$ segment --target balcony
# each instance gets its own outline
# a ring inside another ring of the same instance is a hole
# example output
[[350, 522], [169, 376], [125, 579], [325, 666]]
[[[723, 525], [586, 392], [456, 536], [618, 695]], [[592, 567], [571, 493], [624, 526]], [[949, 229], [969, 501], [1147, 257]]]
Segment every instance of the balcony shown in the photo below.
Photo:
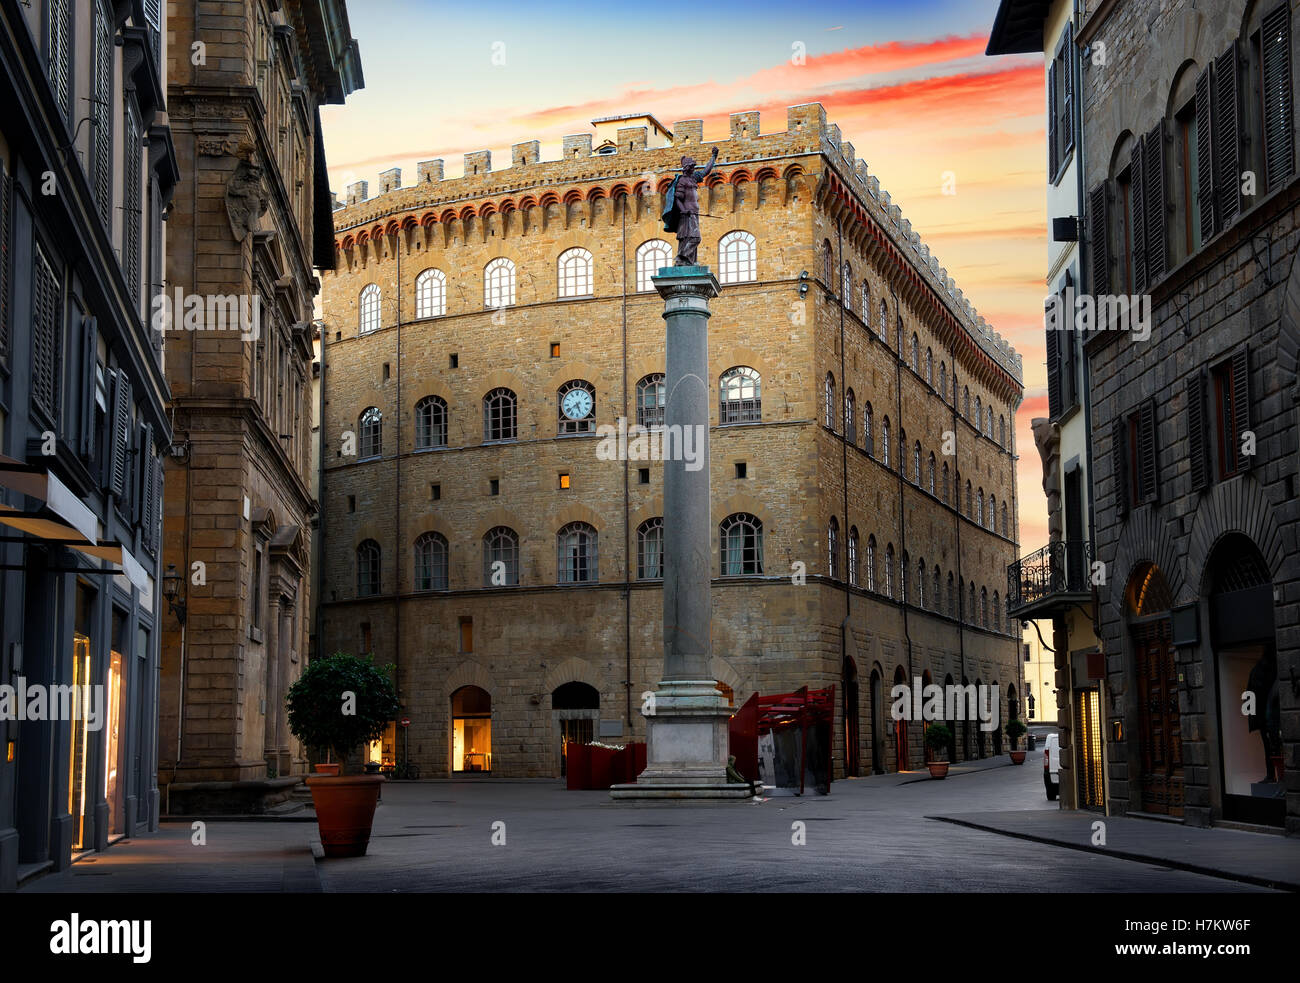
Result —
[[1086, 542], [1054, 541], [1036, 552], [1008, 566], [1007, 614], [1012, 618], [1023, 620], [1052, 616], [1072, 604], [1090, 605], [1093, 588], [1090, 577], [1092, 562], [1092, 546]]

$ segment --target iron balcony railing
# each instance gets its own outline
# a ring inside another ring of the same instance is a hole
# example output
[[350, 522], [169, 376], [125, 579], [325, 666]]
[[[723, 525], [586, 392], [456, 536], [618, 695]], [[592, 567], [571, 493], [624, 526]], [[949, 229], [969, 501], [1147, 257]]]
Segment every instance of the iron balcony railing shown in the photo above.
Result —
[[1054, 541], [1036, 552], [1008, 566], [1007, 609], [1013, 614], [1019, 609], [1058, 594], [1088, 594], [1091, 590], [1092, 547], [1088, 542]]

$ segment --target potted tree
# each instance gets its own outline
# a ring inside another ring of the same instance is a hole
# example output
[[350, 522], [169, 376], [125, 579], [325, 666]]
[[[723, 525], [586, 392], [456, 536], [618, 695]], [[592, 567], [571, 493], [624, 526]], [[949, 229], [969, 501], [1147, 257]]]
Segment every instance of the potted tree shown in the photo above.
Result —
[[952, 734], [948, 727], [941, 723], [932, 723], [926, 726], [924, 737], [925, 745], [933, 754], [934, 758], [926, 763], [932, 779], [942, 779], [947, 776], [950, 764], [946, 759], [947, 752], [952, 739]]
[[[400, 709], [389, 675], [368, 659], [340, 653], [312, 661], [289, 690], [286, 700], [290, 730], [306, 747], [325, 747], [345, 763], [348, 753], [362, 743], [378, 738]], [[337, 764], [332, 773], [313, 774], [305, 780], [311, 790], [322, 845], [327, 858], [365, 855], [383, 775], [340, 775]]]
[[1013, 764], [1020, 765], [1024, 762], [1027, 751], [1017, 749], [1018, 739], [1027, 732], [1027, 726], [1017, 717], [1012, 717], [1005, 726], [1005, 731], [1011, 742], [1010, 757]]

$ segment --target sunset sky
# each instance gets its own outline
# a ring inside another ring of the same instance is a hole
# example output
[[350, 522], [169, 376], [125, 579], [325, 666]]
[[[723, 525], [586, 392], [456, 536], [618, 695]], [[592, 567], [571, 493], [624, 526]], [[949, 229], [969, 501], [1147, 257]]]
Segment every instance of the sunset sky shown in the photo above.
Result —
[[[354, 0], [348, 5], [352, 32], [360, 47], [366, 87], [322, 113], [332, 186], [336, 191], [396, 165], [412, 183], [417, 160], [444, 158], [448, 177], [460, 175], [462, 153], [483, 149], [508, 162], [511, 144], [538, 138], [543, 160], [559, 158], [561, 135], [591, 132], [591, 119], [628, 112], [650, 112], [670, 128], [676, 120], [703, 118], [705, 141], [726, 138], [730, 113], [759, 109], [762, 133], [785, 130], [785, 107], [818, 101], [975, 306], [1024, 358], [1025, 399], [1016, 414], [1022, 554], [1047, 542], [1046, 505], [1029, 420], [1046, 414], [1042, 303], [1047, 254], [1043, 63], [1040, 54], [993, 58], [983, 55], [997, 6], [996, 0], [824, 0], [808, 8], [767, 0], [640, 4], [501, 0], [454, 4], [421, 0]], [[956, 175], [956, 195], [941, 194], [942, 174]], [[791, 63], [798, 43], [807, 54], [804, 65]]]

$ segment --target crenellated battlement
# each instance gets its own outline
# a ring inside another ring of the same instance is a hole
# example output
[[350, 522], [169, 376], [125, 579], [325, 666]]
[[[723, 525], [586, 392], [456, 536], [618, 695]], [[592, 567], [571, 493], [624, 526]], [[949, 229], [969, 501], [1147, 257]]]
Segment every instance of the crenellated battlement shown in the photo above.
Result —
[[[524, 190], [551, 186], [562, 199], [662, 192], [685, 151], [703, 162], [712, 146], [719, 147], [718, 170], [710, 182], [752, 180], [761, 163], [786, 157], [820, 155], [828, 161], [839, 181], [851, 190], [856, 201], [945, 303], [981, 349], [1018, 381], [1023, 382], [1022, 359], [974, 308], [870, 169], [817, 102], [787, 108], [785, 131], [762, 133], [759, 111], [744, 111], [730, 115], [727, 139], [705, 143], [702, 120], [680, 120], [667, 129], [651, 115], [626, 115], [593, 122], [602, 141], [596, 146], [591, 133], [562, 136], [560, 159], [542, 161], [538, 139], [512, 145], [509, 167], [494, 171], [490, 149], [464, 154], [461, 177], [446, 178], [442, 159], [417, 162], [417, 183], [403, 188], [398, 167], [379, 174], [379, 195], [368, 197], [369, 183], [363, 179], [347, 186], [343, 204], [334, 213], [340, 244], [351, 239], [348, 230], [366, 230], [442, 221], [449, 213], [460, 215], [475, 202], [494, 198], [483, 206], [497, 212], [518, 207], [513, 197]], [[577, 185], [601, 185], [584, 191], [563, 189]]]

